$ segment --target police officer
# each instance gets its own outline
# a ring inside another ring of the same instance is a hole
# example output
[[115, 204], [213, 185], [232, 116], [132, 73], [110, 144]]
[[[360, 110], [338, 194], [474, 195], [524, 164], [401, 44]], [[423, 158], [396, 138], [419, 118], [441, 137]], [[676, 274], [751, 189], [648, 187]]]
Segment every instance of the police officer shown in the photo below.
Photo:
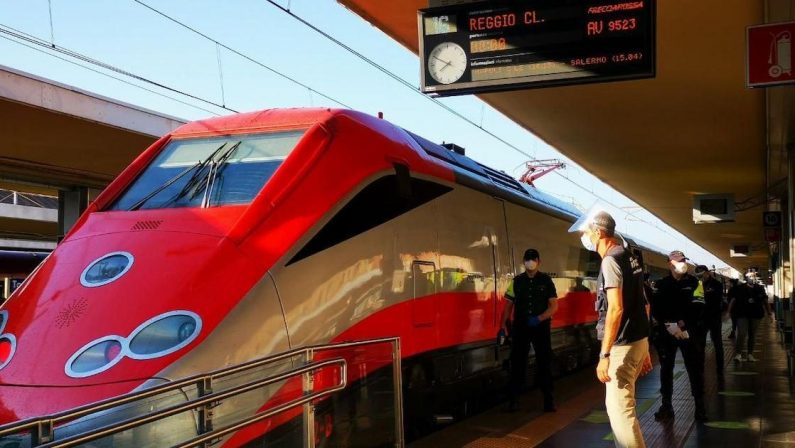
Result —
[[675, 250], [668, 255], [670, 274], [655, 283], [656, 289], [651, 302], [651, 312], [653, 319], [653, 342], [658, 353], [661, 367], [660, 379], [661, 383], [662, 406], [655, 414], [656, 420], [666, 420], [674, 417], [672, 403], [673, 381], [673, 371], [677, 349], [682, 352], [695, 404], [695, 419], [702, 422], [707, 420], [704, 402], [704, 356], [705, 326], [703, 318], [705, 305], [703, 296], [696, 295], [699, 284], [698, 280], [688, 273], [687, 259], [681, 251]]
[[[524, 272], [513, 279], [505, 294], [506, 304], [502, 314], [501, 329], [511, 335], [511, 375], [509, 387], [509, 410], [513, 411], [517, 409], [517, 398], [526, 380], [530, 343], [534, 349], [538, 384], [544, 396], [544, 412], [555, 412], [551, 366], [551, 318], [558, 309], [556, 288], [550, 276], [539, 271], [540, 255], [536, 249], [527, 249], [523, 256]], [[512, 324], [509, 332], [508, 321], [513, 316]]]
[[711, 273], [705, 265], [700, 265], [695, 268], [696, 277], [699, 279], [703, 294], [705, 303], [704, 308], [704, 314], [705, 328], [704, 337], [706, 338], [708, 332], [714, 348], [717, 378], [719, 387], [723, 389], [724, 383], [724, 354], [722, 340], [722, 317], [724, 306], [723, 291], [723, 287], [722, 283], [713, 277]]

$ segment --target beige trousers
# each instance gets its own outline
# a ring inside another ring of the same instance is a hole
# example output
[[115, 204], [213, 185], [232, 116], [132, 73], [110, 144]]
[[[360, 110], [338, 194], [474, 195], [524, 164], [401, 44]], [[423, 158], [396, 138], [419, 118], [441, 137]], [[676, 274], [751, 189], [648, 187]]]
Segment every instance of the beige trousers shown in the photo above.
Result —
[[635, 384], [643, 362], [649, 350], [648, 337], [628, 345], [611, 347], [608, 375], [611, 379], [606, 385], [605, 403], [615, 441], [616, 446], [620, 448], [645, 448], [645, 444], [636, 412]]

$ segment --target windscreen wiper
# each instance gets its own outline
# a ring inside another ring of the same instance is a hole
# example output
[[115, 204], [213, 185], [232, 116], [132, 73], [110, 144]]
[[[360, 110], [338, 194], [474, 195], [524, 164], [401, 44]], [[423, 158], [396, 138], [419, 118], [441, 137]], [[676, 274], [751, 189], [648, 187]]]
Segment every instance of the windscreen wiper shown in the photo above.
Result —
[[210, 170], [209, 177], [207, 183], [207, 187], [202, 201], [203, 207], [209, 206], [209, 201], [214, 187], [215, 181], [219, 173], [223, 171], [227, 166], [227, 162], [237, 150], [243, 141], [241, 140], [225, 151], [213, 165]]
[[206, 158], [179, 173], [151, 192], [127, 209], [129, 211], [133, 211], [138, 209], [155, 196], [173, 184], [189, 172], [193, 170], [197, 170], [180, 193], [186, 190], [187, 186], [191, 184], [207, 164], [226, 146], [227, 142], [225, 142], [215, 150]]

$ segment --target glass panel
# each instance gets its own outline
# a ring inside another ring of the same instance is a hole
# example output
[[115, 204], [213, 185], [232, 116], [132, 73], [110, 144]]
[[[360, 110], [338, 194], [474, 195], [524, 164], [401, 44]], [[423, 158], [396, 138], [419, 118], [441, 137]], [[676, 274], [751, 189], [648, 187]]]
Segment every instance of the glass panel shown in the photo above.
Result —
[[82, 352], [70, 365], [72, 372], [79, 374], [85, 374], [91, 372], [99, 373], [102, 368], [115, 361], [121, 353], [122, 347], [121, 343], [116, 340], [106, 340], [96, 344]]
[[130, 350], [134, 355], [142, 356], [160, 354], [171, 350], [182, 345], [193, 336], [197, 327], [197, 322], [192, 316], [175, 314], [161, 319], [150, 324], [141, 330], [130, 342]]
[[[318, 360], [341, 357], [347, 361], [348, 386], [344, 389], [330, 396], [315, 401], [315, 424], [316, 446], [335, 447], [365, 446], [370, 447], [394, 446], [397, 439], [397, 415], [395, 405], [396, 388], [391, 343], [379, 343], [340, 349], [322, 350], [315, 356]], [[331, 387], [336, 380], [334, 376], [337, 369], [326, 369], [316, 375], [314, 384], [316, 392]]]
[[[197, 436], [197, 423], [193, 411], [187, 411], [139, 427], [108, 436], [87, 444], [92, 447], [137, 448], [172, 446]], [[169, 392], [144, 400], [127, 405], [96, 413], [57, 428], [55, 432], [56, 440], [61, 440], [66, 437], [85, 432], [131, 418], [146, 415], [152, 412], [183, 403], [196, 395], [195, 387]]]
[[170, 142], [118, 200], [108, 209], [115, 210], [127, 210], [134, 207], [144, 209], [194, 207], [201, 206], [206, 193], [209, 198], [209, 206], [244, 204], [250, 202], [289, 154], [303, 135], [303, 131], [293, 132], [225, 136], [219, 137], [175, 140]]

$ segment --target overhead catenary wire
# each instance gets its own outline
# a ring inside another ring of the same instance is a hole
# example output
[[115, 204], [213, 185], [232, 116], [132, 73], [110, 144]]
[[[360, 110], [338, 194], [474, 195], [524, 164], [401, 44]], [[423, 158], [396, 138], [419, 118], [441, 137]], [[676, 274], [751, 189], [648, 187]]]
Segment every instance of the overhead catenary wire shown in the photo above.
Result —
[[23, 46], [32, 50], [84, 69], [134, 87], [171, 100], [189, 107], [206, 112], [219, 117], [220, 114], [216, 112], [180, 99], [134, 83], [124, 79], [96, 69], [91, 67], [52, 53], [46, 50], [19, 41], [4, 35], [0, 35], [1, 38], [12, 43]]
[[274, 74], [295, 84], [311, 91], [347, 109], [353, 109], [351, 106], [304, 83], [266, 64], [255, 58], [233, 48], [204, 33], [193, 27], [140, 0], [132, 0], [136, 3], [144, 7], [170, 21], [210, 41], [232, 53], [244, 59], [269, 71]]
[[136, 80], [157, 86], [162, 89], [170, 91], [231, 112], [237, 113], [238, 111], [201, 97], [161, 83], [93, 58], [73, 50], [57, 45], [49, 43], [37, 37], [19, 31], [5, 24], [0, 24], [0, 33], [6, 34], [20, 40], [57, 52], [102, 68], [110, 71], [115, 72]]

